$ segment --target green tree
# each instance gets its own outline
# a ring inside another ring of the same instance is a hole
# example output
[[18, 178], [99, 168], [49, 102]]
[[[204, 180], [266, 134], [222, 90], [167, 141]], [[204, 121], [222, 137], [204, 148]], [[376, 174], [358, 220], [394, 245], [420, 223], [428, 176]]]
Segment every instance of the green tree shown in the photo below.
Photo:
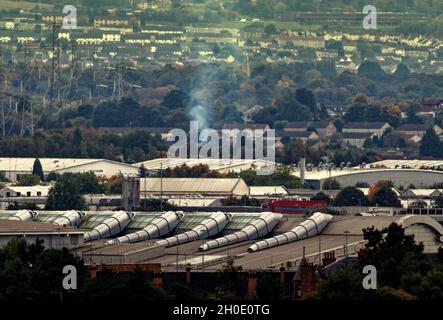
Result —
[[372, 202], [378, 206], [391, 207], [401, 207], [401, 203], [398, 197], [394, 191], [390, 188], [387, 186], [381, 186], [370, 198], [371, 202]]
[[346, 187], [338, 193], [334, 200], [334, 205], [339, 206], [360, 206], [367, 205], [368, 203], [368, 199], [361, 190], [351, 186], [347, 187]]
[[326, 178], [322, 185], [322, 189], [325, 190], [340, 190], [341, 187], [339, 182], [336, 179], [332, 178]]
[[36, 175], [36, 176], [40, 177], [40, 181], [45, 181], [43, 170], [40, 160], [37, 158], [36, 158], [33, 165], [32, 175]]
[[310, 198], [312, 199], [310, 200], [315, 201], [325, 201], [329, 204], [331, 203], [331, 199], [328, 195], [323, 192], [320, 192]]
[[15, 184], [18, 186], [34, 186], [39, 184], [40, 182], [40, 177], [37, 175], [30, 175], [26, 174], [20, 176], [18, 182]]
[[246, 293], [245, 286], [245, 276], [244, 278], [241, 273], [243, 267], [239, 266], [234, 266], [234, 259], [229, 259], [223, 267], [217, 273], [217, 280], [220, 285], [216, 289], [218, 297], [222, 299], [228, 299], [233, 300], [242, 299]]
[[443, 196], [441, 193], [439, 196], [433, 199], [431, 203], [433, 208], [443, 208]]
[[184, 92], [180, 90], [172, 90], [166, 94], [162, 102], [162, 106], [163, 106], [169, 109], [173, 109], [183, 107], [187, 107], [189, 103], [190, 99], [188, 95]]
[[443, 145], [439, 138], [436, 134], [433, 128], [432, 127], [428, 129], [424, 135], [419, 148], [421, 157], [422, 156], [427, 156], [436, 158], [440, 158], [443, 157]]
[[46, 203], [45, 210], [83, 210], [85, 206], [85, 202], [80, 191], [80, 187], [70, 173], [66, 173], [60, 177], [53, 188], [50, 189]]

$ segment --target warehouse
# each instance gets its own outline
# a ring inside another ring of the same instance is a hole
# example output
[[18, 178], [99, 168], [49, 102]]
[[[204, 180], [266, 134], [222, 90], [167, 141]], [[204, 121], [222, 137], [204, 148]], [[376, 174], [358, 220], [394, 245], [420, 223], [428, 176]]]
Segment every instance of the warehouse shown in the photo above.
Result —
[[[33, 212], [22, 210], [20, 211], [0, 211], [0, 221], [0, 238], [3, 244], [8, 239], [23, 238], [27, 240], [44, 239], [46, 246], [57, 248], [64, 246], [71, 248], [90, 263], [99, 262], [115, 264], [126, 263], [149, 263], [160, 264], [163, 271], [183, 271], [186, 266], [191, 266], [194, 270], [217, 271], [231, 258], [245, 270], [270, 269], [279, 268], [282, 264], [286, 266], [295, 266], [301, 259], [303, 255], [311, 262], [318, 262], [319, 257], [326, 252], [334, 252], [335, 258], [357, 253], [365, 244], [362, 230], [373, 226], [381, 231], [392, 223], [396, 223], [405, 228], [405, 233], [414, 235], [416, 242], [423, 243], [425, 252], [434, 254], [443, 244], [443, 228], [436, 217], [413, 215], [381, 216], [334, 216], [317, 213], [322, 222], [313, 216], [308, 218], [297, 215], [283, 215], [271, 212], [261, 213], [212, 212], [192, 213], [173, 212], [151, 213], [140, 212], [130, 213], [121, 211], [111, 212], [45, 211]], [[82, 230], [59, 225], [79, 225]], [[297, 234], [297, 238], [290, 239], [289, 234]], [[17, 219], [27, 219], [23, 223]]]
[[201, 165], [207, 165], [210, 170], [214, 170], [222, 173], [235, 172], [239, 172], [243, 170], [254, 169], [269, 167], [273, 167], [276, 165], [268, 161], [257, 159], [222, 159], [200, 158], [195, 159], [177, 158], [170, 159], [168, 158], [160, 158], [134, 164], [137, 168], [142, 165], [149, 170], [157, 170], [169, 168], [172, 169], [178, 166], [186, 165], [190, 167]]
[[34, 243], [38, 240], [43, 241], [44, 246], [49, 249], [57, 249], [77, 247], [83, 245], [83, 239], [84, 231], [78, 229], [49, 224], [30, 221], [4, 220], [0, 220], [0, 247], [6, 245], [9, 241], [19, 239], [27, 241], [29, 243]]
[[50, 186], [10, 186], [4, 188], [0, 190], [0, 197], [8, 198], [13, 197], [47, 197], [48, 193], [51, 188]]
[[[124, 175], [137, 174], [138, 170], [137, 168], [128, 164], [102, 159], [86, 159], [64, 158], [39, 158], [45, 175], [46, 176], [51, 172], [62, 174], [67, 172], [78, 173], [92, 172], [99, 176], [110, 176], [122, 174]], [[0, 158], [0, 173], [7, 179], [12, 182], [17, 181], [20, 177], [20, 175], [32, 174], [33, 166], [35, 158]]]
[[145, 195], [150, 196], [158, 196], [162, 195], [166, 196], [175, 195], [191, 195], [214, 196], [226, 197], [231, 196], [238, 197], [245, 196], [249, 196], [249, 188], [242, 178], [145, 178], [140, 180], [140, 186], [141, 198]]
[[[342, 187], [350, 186], [354, 186], [358, 183], [363, 183], [371, 186], [382, 180], [388, 180], [393, 182], [394, 186], [399, 187], [401, 186], [406, 187], [413, 183], [416, 188], [429, 188], [438, 183], [443, 183], [443, 171], [424, 169], [398, 169], [381, 168], [383, 167], [368, 169], [364, 168], [336, 169], [330, 170], [326, 169], [306, 171], [305, 176], [305, 181], [311, 185], [314, 189], [321, 189], [324, 183], [327, 179], [332, 178], [338, 181]], [[295, 175], [300, 177], [300, 172], [296, 170]]]

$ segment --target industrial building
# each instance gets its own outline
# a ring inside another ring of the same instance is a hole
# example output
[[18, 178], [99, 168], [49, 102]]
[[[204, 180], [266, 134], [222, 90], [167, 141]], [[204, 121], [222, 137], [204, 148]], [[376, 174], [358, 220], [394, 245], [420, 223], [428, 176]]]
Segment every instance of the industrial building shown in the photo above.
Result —
[[2, 247], [12, 240], [21, 239], [26, 241], [29, 243], [34, 243], [38, 240], [43, 241], [44, 246], [49, 249], [75, 248], [83, 245], [83, 239], [84, 231], [78, 229], [51, 224], [41, 223], [29, 221], [9, 220], [0, 220], [0, 247]]
[[141, 198], [145, 195], [152, 196], [157, 196], [190, 195], [213, 196], [225, 197], [230, 196], [249, 196], [249, 186], [240, 178], [142, 178], [140, 181], [140, 188]]
[[222, 159], [200, 158], [195, 159], [177, 158], [159, 158], [134, 164], [137, 168], [142, 165], [149, 170], [172, 169], [178, 166], [186, 165], [190, 167], [201, 165], [207, 165], [211, 171], [212, 170], [222, 173], [235, 172], [239, 172], [243, 170], [264, 168], [275, 165], [275, 163], [259, 159]]
[[[98, 176], [112, 176], [121, 174], [126, 175], [134, 175], [138, 174], [138, 169], [135, 167], [128, 164], [104, 159], [91, 159], [69, 158], [39, 158], [44, 172], [45, 176], [52, 172], [62, 174], [67, 172], [78, 173], [92, 172]], [[7, 179], [12, 182], [17, 181], [20, 177], [20, 175], [32, 174], [33, 166], [35, 158], [0, 158], [0, 173]]]
[[[188, 266], [197, 271], [218, 271], [228, 259], [234, 259], [235, 265], [241, 265], [244, 270], [275, 269], [283, 265], [290, 269], [295, 267], [303, 257], [312, 262], [318, 262], [324, 253], [332, 253], [336, 258], [354, 254], [365, 245], [362, 229], [373, 227], [383, 229], [395, 222], [405, 228], [407, 234], [413, 234], [417, 242], [423, 243], [425, 252], [434, 254], [443, 244], [443, 236], [442, 217], [418, 215], [374, 216], [365, 214], [357, 216], [334, 216], [317, 212], [308, 218], [301, 215], [285, 215], [271, 212], [253, 213], [217, 212], [186, 213], [175, 211], [156, 213], [116, 211], [100, 212], [87, 212], [71, 211], [61, 212], [20, 210], [22, 211], [0, 211], [0, 224], [0, 244], [12, 238], [22, 237], [26, 236], [27, 240], [44, 239], [46, 244], [53, 247], [67, 246], [88, 264], [120, 264], [137, 263], [159, 265], [163, 271], [183, 271]], [[72, 229], [73, 225], [82, 229]]]
[[[418, 188], [430, 188], [436, 183], [443, 183], [443, 171], [427, 169], [408, 169], [392, 168], [394, 169], [380, 167], [366, 168], [359, 168], [348, 168], [320, 169], [314, 168], [310, 170], [306, 170], [304, 176], [307, 183], [316, 189], [322, 189], [323, 184], [327, 179], [332, 178], [338, 181], [342, 187], [350, 186], [354, 186], [358, 183], [364, 183], [368, 185], [374, 185], [380, 180], [387, 180], [392, 181], [395, 186], [400, 187], [400, 186], [407, 187], [412, 183]], [[300, 177], [300, 170], [294, 172], [296, 176]]]
[[38, 186], [9, 186], [4, 188], [0, 190], [0, 197], [4, 198], [8, 198], [13, 197], [11, 198], [20, 197], [47, 197], [50, 189], [51, 189], [51, 186], [42, 186], [36, 185]]

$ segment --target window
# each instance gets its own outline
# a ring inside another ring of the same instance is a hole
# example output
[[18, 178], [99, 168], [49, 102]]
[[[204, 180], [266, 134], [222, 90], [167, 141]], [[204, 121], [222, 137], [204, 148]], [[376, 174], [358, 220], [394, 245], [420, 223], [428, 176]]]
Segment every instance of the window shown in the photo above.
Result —
[[31, 196], [31, 192], [27, 191], [29, 192], [26, 193], [29, 198]]

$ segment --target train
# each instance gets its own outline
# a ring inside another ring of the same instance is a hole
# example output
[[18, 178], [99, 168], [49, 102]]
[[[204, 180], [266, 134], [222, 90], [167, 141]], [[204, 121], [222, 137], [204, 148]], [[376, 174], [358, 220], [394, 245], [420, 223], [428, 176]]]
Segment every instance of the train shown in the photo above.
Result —
[[277, 213], [288, 214], [295, 214], [304, 215], [309, 214], [315, 211], [324, 211], [328, 206], [328, 202], [323, 200], [275, 200], [271, 202], [266, 204], [262, 208], [263, 211], [269, 211]]

